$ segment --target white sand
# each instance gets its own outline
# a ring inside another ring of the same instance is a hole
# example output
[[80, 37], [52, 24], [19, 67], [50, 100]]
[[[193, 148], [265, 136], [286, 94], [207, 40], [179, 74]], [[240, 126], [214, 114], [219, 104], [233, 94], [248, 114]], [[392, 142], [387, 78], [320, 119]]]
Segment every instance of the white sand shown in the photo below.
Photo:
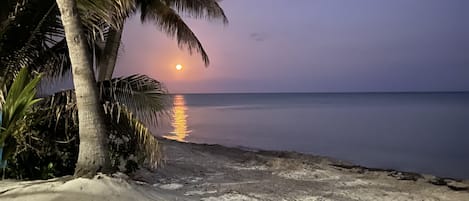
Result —
[[20, 182], [8, 181], [4, 181], [0, 182], [0, 200], [23, 201], [60, 201], [64, 200], [79, 201], [132, 201], [179, 200], [176, 195], [171, 195], [166, 192], [160, 191], [156, 188], [149, 185], [139, 185], [134, 182], [119, 178], [114, 178], [102, 175], [98, 175], [92, 179], [79, 178], [75, 179], [69, 177], [43, 181]]

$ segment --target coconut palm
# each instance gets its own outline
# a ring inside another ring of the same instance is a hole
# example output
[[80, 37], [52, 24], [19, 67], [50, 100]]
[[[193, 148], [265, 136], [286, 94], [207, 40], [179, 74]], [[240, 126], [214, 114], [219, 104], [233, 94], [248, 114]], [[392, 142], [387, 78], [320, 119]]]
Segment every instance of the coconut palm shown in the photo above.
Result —
[[[89, 51], [95, 55], [90, 58], [95, 59], [99, 70], [98, 76], [100, 81], [110, 79], [115, 65], [124, 23], [132, 15], [140, 13], [141, 22], [154, 22], [159, 28], [170, 36], [176, 38], [180, 47], [187, 47], [190, 52], [199, 52], [205, 64], [209, 65], [209, 59], [201, 43], [180, 16], [182, 14], [189, 17], [204, 18], [211, 20], [217, 19], [226, 23], [227, 19], [223, 11], [215, 0], [102, 0], [98, 1], [90, 0], [77, 0], [78, 7], [88, 41]], [[0, 50], [0, 77], [10, 77], [4, 75], [6, 70], [16, 69], [20, 66], [29, 66], [33, 70], [43, 72], [48, 76], [60, 76], [70, 68], [70, 64], [63, 28], [59, 17], [59, 11], [54, 0], [6, 0], [0, 2]]]
[[[119, 16], [109, 20], [108, 21], [110, 25], [104, 48], [102, 48], [102, 54], [98, 55], [98, 80], [101, 81], [111, 79], [115, 66], [125, 20], [129, 18], [132, 14], [140, 13], [140, 18], [142, 22], [152, 22], [170, 37], [175, 37], [180, 47], [186, 46], [191, 54], [194, 51], [198, 52], [206, 66], [209, 64], [209, 58], [201, 43], [196, 36], [182, 18], [179, 14], [185, 14], [190, 17], [199, 18], [205, 18], [211, 20], [220, 20], [224, 23], [228, 22], [227, 18], [223, 10], [219, 5], [217, 0], [200, 0], [196, 1], [190, 0], [123, 0], [110, 3], [114, 6], [104, 4], [89, 6], [93, 8], [87, 10], [90, 16], [103, 16], [102, 13], [111, 13], [111, 16]], [[109, 7], [117, 8], [109, 12]]]
[[[83, 34], [82, 27], [76, 8], [70, 7], [75, 3], [62, 1], [57, 3], [62, 7], [63, 12], [62, 19], [68, 41], [68, 45], [71, 55], [70, 59], [73, 63], [74, 70], [73, 72], [76, 86], [78, 107], [81, 108], [79, 116], [81, 123], [79, 124], [82, 135], [80, 142], [81, 148], [76, 167], [76, 174], [79, 176], [87, 174], [94, 175], [96, 171], [105, 170], [109, 163], [107, 153], [104, 123], [100, 106], [97, 95], [97, 89], [95, 85], [95, 81], [87, 49], [86, 39]], [[31, 9], [27, 12], [23, 10], [39, 1], [18, 1], [11, 7], [14, 7], [14, 13], [2, 19], [2, 32], [1, 56], [2, 72], [3, 78], [10, 77], [6, 74], [14, 74], [16, 67], [20, 64], [27, 66], [34, 64], [41, 66], [38, 61], [40, 61], [42, 55], [53, 49], [56, 44], [65, 44], [54, 40], [54, 36], [56, 37], [64, 32], [57, 23], [59, 18], [51, 14], [53, 10], [57, 11], [57, 7], [54, 2], [49, 1], [47, 6], [38, 7], [43, 9]], [[40, 18], [25, 18], [39, 14]], [[18, 27], [26, 30], [24, 32], [17, 32]], [[34, 25], [26, 23], [29, 20], [35, 21]], [[7, 4], [12, 3], [12, 1], [2, 2]]]
[[[84, 31], [80, 34], [68, 38], [74, 38], [70, 41], [64, 39], [63, 34], [67, 35], [67, 29], [63, 30], [61, 20], [57, 17], [59, 12], [53, 0], [25, 0], [21, 1], [9, 0], [0, 2], [2, 9], [9, 7], [15, 7], [7, 11], [14, 14], [5, 15], [0, 12], [0, 67], [0, 77], [6, 78], [5, 74], [15, 72], [15, 62], [20, 62], [26, 66], [31, 66], [40, 71], [45, 71], [54, 76], [60, 75], [70, 67], [69, 53], [68, 49], [74, 50], [70, 57], [75, 66], [81, 65], [78, 71], [73, 70], [75, 85], [80, 85], [76, 92], [81, 94], [76, 97], [77, 102], [86, 94], [95, 97], [94, 83], [93, 74], [89, 67], [91, 59], [97, 58], [100, 80], [110, 79], [114, 70], [118, 50], [124, 22], [128, 17], [137, 12], [141, 12], [142, 22], [152, 21], [171, 36], [176, 37], [180, 46], [186, 46], [192, 54], [194, 50], [200, 53], [207, 66], [209, 62], [208, 57], [200, 42], [178, 14], [184, 13], [197, 18], [220, 19], [226, 22], [226, 16], [215, 0], [118, 0], [114, 1], [108, 0], [97, 1], [87, 0], [78, 0], [76, 6], [79, 11]], [[91, 100], [85, 100], [87, 111], [83, 111], [84, 115], [93, 113], [92, 120], [83, 120], [97, 124], [104, 125], [99, 114], [101, 102], [96, 97]], [[95, 166], [85, 169], [80, 167], [81, 162], [80, 157], [77, 165], [77, 174], [81, 175], [84, 171], [92, 174], [105, 165], [105, 147], [96, 145], [98, 151], [104, 154], [92, 153], [96, 155], [93, 160], [99, 161]], [[102, 142], [105, 135], [91, 134], [98, 139], [87, 144]], [[81, 27], [75, 20], [73, 28], [68, 33]], [[83, 130], [92, 128], [94, 124], [89, 123]], [[127, 114], [132, 114], [134, 108], [128, 108]], [[92, 129], [104, 133], [105, 128]], [[69, 42], [74, 42], [73, 46], [78, 48], [71, 48]], [[81, 89], [90, 89], [82, 94]], [[70, 2], [57, 1], [57, 4]], [[14, 33], [23, 33], [20, 37]], [[28, 26], [28, 21], [35, 21]], [[134, 125], [138, 125], [136, 121], [133, 121]], [[116, 103], [122, 105], [121, 101]], [[88, 145], [84, 147], [95, 147]], [[97, 106], [92, 107], [92, 103]]]
[[[114, 68], [123, 28], [126, 19], [135, 14], [140, 13], [141, 22], [153, 22], [159, 28], [170, 36], [176, 38], [180, 47], [187, 47], [190, 52], [199, 52], [205, 64], [209, 64], [208, 56], [201, 43], [180, 16], [182, 14], [189, 17], [204, 18], [211, 20], [220, 20], [227, 24], [227, 18], [216, 0], [102, 0], [98, 1], [90, 0], [77, 0], [78, 7], [88, 40], [90, 51], [96, 54], [93, 58], [97, 58], [100, 81], [110, 79]], [[62, 27], [59, 16], [59, 12], [53, 0], [5, 0], [0, 3], [0, 56], [0, 62], [6, 58], [10, 60], [34, 63], [35, 68], [46, 66], [51, 70], [47, 72], [58, 76], [70, 66], [66, 53], [66, 44]], [[37, 51], [41, 49], [50, 51]], [[41, 47], [36, 49], [32, 47]]]
[[[67, 46], [62, 36], [64, 32], [59, 18], [55, 15], [58, 11], [54, 1], [46, 0], [30, 0], [28, 4], [15, 4], [13, 9], [16, 13], [10, 16], [15, 16], [14, 20], [9, 19], [10, 24], [3, 29], [0, 42], [1, 55], [0, 60], [2, 64], [0, 69], [2, 73], [0, 78], [14, 77], [18, 64], [30, 66], [39, 71], [44, 71], [50, 76], [61, 75], [60, 71], [65, 71], [69, 66]], [[127, 131], [132, 130], [138, 135], [136, 139], [141, 145], [139, 154], [144, 153], [148, 158], [149, 165], [155, 167], [160, 157], [159, 150], [155, 145], [157, 141], [140, 120], [136, 119], [136, 117], [150, 123], [154, 120], [156, 113], [161, 111], [162, 100], [164, 91], [159, 82], [143, 76], [130, 76], [132, 77], [111, 80], [100, 84], [100, 103], [105, 103], [107, 115], [112, 118], [113, 113], [123, 118], [113, 118], [121, 125], [127, 125]], [[66, 116], [62, 112], [71, 112], [76, 116], [75, 96], [70, 96], [74, 91], [59, 93], [58, 94], [68, 94], [67, 102], [53, 101], [48, 102], [54, 104], [48, 113], [55, 114], [57, 118]], [[88, 42], [95, 38], [98, 28], [87, 28]], [[17, 26], [26, 23], [31, 19], [38, 19], [33, 25], [25, 26]], [[63, 100], [57, 94], [45, 100]], [[2, 86], [7, 86], [9, 82], [3, 82]], [[105, 94], [113, 91], [113, 96]], [[30, 33], [19, 35], [15, 33]], [[71, 102], [74, 107], [69, 107]], [[76, 124], [79, 121], [72, 121]]]
[[57, 5], [60, 11], [69, 53], [71, 64], [78, 112], [80, 140], [80, 145], [78, 159], [76, 164], [75, 173], [76, 176], [84, 176], [89, 177], [94, 176], [98, 171], [109, 172], [110, 166], [109, 155], [107, 145], [107, 138], [103, 111], [98, 96], [98, 90], [95, 83], [95, 79], [90, 56], [80, 17], [75, 0], [57, 0]]
[[[161, 149], [159, 149], [158, 142], [145, 125], [152, 122], [155, 123], [159, 116], [165, 114], [160, 112], [166, 105], [166, 92], [161, 83], [146, 76], [142, 75], [131, 75], [133, 76], [115, 78], [111, 80], [98, 83], [100, 101], [104, 104], [106, 116], [106, 122], [109, 126], [109, 147], [111, 151], [111, 164], [114, 169], [124, 172], [131, 171], [128, 167], [125, 167], [127, 163], [143, 164], [147, 167], [152, 168], [156, 168], [161, 158]], [[40, 133], [30, 140], [35, 142], [39, 139], [43, 139], [49, 136], [54, 136], [54, 140], [64, 142], [71, 142], [65, 145], [59, 144], [56, 147], [53, 142], [47, 141], [34, 143], [33, 147], [38, 150], [47, 150], [51, 145], [62, 152], [68, 152], [67, 157], [53, 156], [52, 158], [62, 170], [53, 173], [59, 175], [69, 174], [72, 167], [70, 158], [76, 158], [77, 154], [78, 146], [76, 139], [78, 138], [78, 125], [76, 97], [73, 90], [66, 90], [44, 98], [36, 111], [35, 117], [41, 121], [31, 127], [39, 128], [43, 127], [48, 128], [44, 134]], [[30, 160], [23, 159], [23, 164], [31, 164]], [[41, 153], [32, 153], [39, 156]], [[40, 164], [35, 164], [41, 169]], [[56, 152], [48, 154], [48, 157]], [[128, 142], [123, 145], [122, 142]]]

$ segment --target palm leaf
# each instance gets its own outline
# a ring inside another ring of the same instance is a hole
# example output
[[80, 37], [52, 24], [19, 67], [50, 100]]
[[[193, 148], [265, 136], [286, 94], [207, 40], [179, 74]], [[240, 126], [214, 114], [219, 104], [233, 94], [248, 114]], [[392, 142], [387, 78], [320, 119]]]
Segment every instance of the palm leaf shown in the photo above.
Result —
[[156, 169], [160, 162], [162, 158], [162, 153], [158, 141], [155, 136], [151, 133], [144, 123], [137, 119], [129, 110], [125, 105], [113, 104], [108, 102], [104, 105], [107, 115], [113, 123], [112, 122], [111, 128], [119, 133], [127, 133], [131, 132], [134, 134], [133, 136], [136, 140], [137, 149], [142, 153], [144, 153], [145, 161], [144, 161], [151, 169]]
[[62, 56], [63, 52], [51, 52], [51, 47], [57, 46], [63, 38], [63, 29], [58, 14], [58, 10], [54, 0], [30, 0], [28, 1], [17, 1], [24, 4], [20, 9], [16, 9], [15, 4], [11, 10], [15, 10], [8, 19], [11, 21], [6, 27], [2, 27], [0, 41], [0, 64], [3, 68], [2, 75], [16, 72], [20, 66], [30, 67], [32, 70], [50, 72], [59, 72], [42, 70], [48, 66], [58, 66], [55, 64], [63, 63], [69, 58]]
[[[138, 148], [142, 154], [146, 157], [150, 167], [156, 167], [161, 158], [161, 153], [156, 139], [153, 134], [149, 131], [146, 125], [156, 125], [160, 115], [165, 113], [165, 109], [169, 106], [169, 101], [164, 88], [161, 83], [146, 76], [142, 75], [134, 75], [132, 76], [116, 78], [111, 80], [98, 83], [101, 92], [100, 97], [107, 117], [110, 123], [110, 129], [122, 133], [132, 133], [137, 141]], [[75, 95], [73, 90], [68, 90], [60, 92], [48, 97], [45, 97], [39, 108], [42, 108], [40, 112], [42, 116], [49, 120], [49, 127], [57, 129], [57, 126], [64, 125], [65, 134], [70, 128], [78, 125], [76, 102], [75, 101]]]
[[130, 15], [134, 13], [136, 9], [136, 5], [134, 0], [102, 0], [98, 1], [94, 0], [78, 0], [77, 3], [78, 8], [81, 15], [82, 22], [85, 27], [95, 39], [100, 38], [104, 40], [105, 33], [110, 25], [112, 27], [115, 29], [121, 29], [125, 21]]
[[166, 4], [181, 13], [187, 13], [190, 17], [201, 18], [206, 18], [210, 20], [221, 20], [224, 24], [228, 23], [228, 19], [225, 14], [223, 10], [220, 6], [216, 0], [163, 0]]
[[141, 19], [143, 23], [150, 20], [157, 24], [161, 29], [171, 37], [176, 37], [176, 39], [180, 48], [185, 46], [188, 50], [191, 55], [193, 51], [197, 51], [200, 55], [206, 66], [210, 64], [208, 56], [201, 43], [196, 36], [175, 10], [167, 5], [160, 1], [152, 1], [147, 4], [140, 4], [141, 14]]
[[[10, 74], [16, 72], [19, 66], [29, 66], [32, 70], [43, 72], [48, 76], [54, 77], [58, 77], [63, 75], [70, 70], [70, 63], [62, 23], [60, 19], [60, 13], [56, 5], [55, 0], [23, 0], [16, 3], [5, 4], [10, 6], [8, 17], [4, 20], [8, 22], [5, 27], [0, 27], [0, 76]], [[128, 0], [110, 1], [102, 1], [80, 0], [79, 9], [85, 29], [90, 49], [97, 44], [102, 43], [105, 39], [109, 26], [116, 26], [123, 23], [125, 17], [134, 10], [133, 6], [126, 2], [133, 2]], [[122, 11], [121, 15], [117, 15], [117, 10]], [[110, 12], [106, 16], [102, 16], [104, 12]], [[21, 8], [17, 9], [19, 2], [21, 2]]]
[[111, 104], [119, 104], [125, 106], [131, 112], [136, 115], [137, 118], [150, 125], [156, 125], [158, 122], [158, 118], [165, 110], [169, 104], [169, 100], [167, 95], [167, 92], [161, 83], [145, 75], [130, 75], [132, 76], [116, 78], [111, 80], [102, 82], [99, 85], [101, 99], [110, 102]]

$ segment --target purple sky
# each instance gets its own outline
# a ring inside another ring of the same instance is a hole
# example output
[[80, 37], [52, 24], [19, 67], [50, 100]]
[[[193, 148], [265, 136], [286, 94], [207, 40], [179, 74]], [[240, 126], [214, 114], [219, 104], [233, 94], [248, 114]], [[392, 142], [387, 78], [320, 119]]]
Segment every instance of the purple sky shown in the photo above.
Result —
[[[189, 51], [178, 49], [176, 42], [168, 37], [152, 24], [141, 24], [138, 17], [129, 20], [125, 28], [122, 47], [115, 76], [139, 73], [145, 74], [164, 82], [172, 93], [193, 92], [331, 92], [354, 91], [469, 91], [469, 0], [286, 0], [225, 0], [220, 3], [231, 22], [226, 26], [219, 22], [209, 22], [202, 20], [187, 19], [188, 24], [201, 40], [211, 59], [211, 65], [205, 69], [199, 55], [189, 55]], [[183, 71], [176, 71], [174, 67], [178, 62], [184, 66]]]

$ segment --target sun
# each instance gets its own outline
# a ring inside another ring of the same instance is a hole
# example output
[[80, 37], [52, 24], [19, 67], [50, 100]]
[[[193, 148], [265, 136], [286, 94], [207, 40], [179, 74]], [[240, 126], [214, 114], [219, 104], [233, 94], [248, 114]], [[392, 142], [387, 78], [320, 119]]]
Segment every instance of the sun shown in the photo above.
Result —
[[177, 71], [178, 69], [178, 71], [182, 70], [183, 66], [181, 64], [177, 64], [175, 67]]

